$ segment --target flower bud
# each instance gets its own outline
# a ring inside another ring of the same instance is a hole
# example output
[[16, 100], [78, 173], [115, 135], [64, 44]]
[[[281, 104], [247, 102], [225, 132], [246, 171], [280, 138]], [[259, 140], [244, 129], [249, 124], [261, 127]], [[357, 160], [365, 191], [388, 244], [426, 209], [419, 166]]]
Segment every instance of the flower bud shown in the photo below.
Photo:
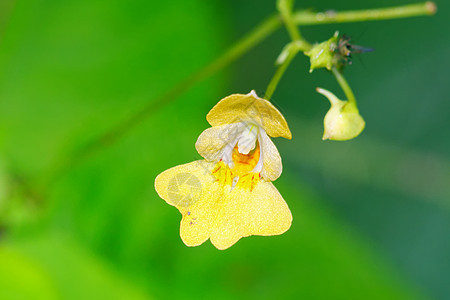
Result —
[[324, 131], [323, 140], [328, 139], [342, 141], [353, 139], [361, 133], [365, 126], [365, 122], [360, 115], [355, 102], [343, 101], [339, 99], [332, 93], [326, 90], [317, 87], [316, 91], [323, 95], [329, 99], [331, 106], [324, 119]]
[[326, 67], [329, 71], [335, 63], [335, 52], [337, 45], [338, 32], [336, 32], [332, 38], [319, 44], [316, 44], [308, 51], [304, 54], [310, 57], [310, 71], [311, 73], [314, 69]]

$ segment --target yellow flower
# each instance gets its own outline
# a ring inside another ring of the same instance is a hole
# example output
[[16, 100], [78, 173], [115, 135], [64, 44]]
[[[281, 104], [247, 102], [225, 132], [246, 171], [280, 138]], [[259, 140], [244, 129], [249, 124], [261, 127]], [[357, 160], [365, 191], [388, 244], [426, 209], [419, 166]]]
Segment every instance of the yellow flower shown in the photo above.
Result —
[[240, 238], [252, 235], [268, 236], [281, 234], [288, 230], [292, 221], [292, 215], [287, 205], [278, 191], [271, 182], [281, 176], [282, 168], [281, 158], [275, 146], [268, 136], [291, 138], [291, 133], [283, 116], [269, 101], [259, 98], [253, 90], [250, 94], [233, 94], [219, 101], [207, 115], [207, 120], [212, 126], [201, 133], [196, 143], [196, 149], [205, 159], [174, 167], [159, 174], [155, 181], [156, 191], [167, 203], [176, 207], [182, 215], [180, 235], [186, 246], [197, 246], [210, 239], [213, 245], [219, 249], [225, 249], [236, 243]]

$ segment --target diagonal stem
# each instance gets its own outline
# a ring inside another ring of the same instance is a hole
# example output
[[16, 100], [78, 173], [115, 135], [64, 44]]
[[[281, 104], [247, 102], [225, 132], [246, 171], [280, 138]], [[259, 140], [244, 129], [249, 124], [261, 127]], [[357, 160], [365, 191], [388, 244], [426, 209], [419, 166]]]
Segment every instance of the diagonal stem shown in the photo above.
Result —
[[338, 82], [340, 86], [344, 92], [349, 103], [355, 103], [356, 105], [356, 99], [353, 92], [344, 76], [342, 74], [336, 67], [332, 67], [332, 72]]
[[272, 96], [275, 91], [276, 88], [284, 73], [289, 65], [298, 53], [300, 50], [299, 48], [295, 48], [291, 50], [286, 58], [283, 63], [279, 66], [271, 80], [266, 90], [264, 97], [266, 100], [270, 101]]
[[302, 40], [302, 35], [296, 24], [294, 22], [292, 16], [292, 9], [294, 4], [294, 0], [278, 0], [277, 3], [277, 8], [288, 32], [292, 41], [298, 41]]
[[286, 28], [289, 34], [292, 42], [285, 47], [288, 52], [287, 56], [281, 64], [276, 71], [269, 84], [266, 90], [264, 98], [269, 101], [275, 91], [278, 84], [287, 68], [299, 51], [305, 51], [310, 50], [311, 46], [302, 35], [299, 28], [294, 22], [292, 16], [292, 6], [294, 3], [293, 1], [285, 0], [277, 0], [277, 7]]

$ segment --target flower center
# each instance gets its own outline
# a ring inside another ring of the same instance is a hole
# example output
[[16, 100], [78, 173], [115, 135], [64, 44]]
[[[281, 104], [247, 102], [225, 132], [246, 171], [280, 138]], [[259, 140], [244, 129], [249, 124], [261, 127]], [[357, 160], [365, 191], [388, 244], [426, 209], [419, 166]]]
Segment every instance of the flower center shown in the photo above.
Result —
[[237, 144], [234, 148], [231, 155], [234, 167], [230, 168], [228, 164], [224, 163], [222, 160], [218, 162], [212, 172], [217, 181], [222, 185], [229, 185], [232, 189], [237, 186], [252, 191], [255, 186], [260, 180], [260, 176], [259, 171], [255, 171], [257, 165], [260, 159], [260, 147], [258, 141], [255, 147], [245, 155], [239, 151], [239, 147]]
[[260, 150], [259, 143], [256, 143], [256, 147], [252, 150], [246, 154], [240, 153], [238, 144], [235, 146], [232, 153], [232, 159], [234, 163], [234, 168], [231, 169], [233, 175], [241, 177], [253, 171], [257, 164], [260, 158]]

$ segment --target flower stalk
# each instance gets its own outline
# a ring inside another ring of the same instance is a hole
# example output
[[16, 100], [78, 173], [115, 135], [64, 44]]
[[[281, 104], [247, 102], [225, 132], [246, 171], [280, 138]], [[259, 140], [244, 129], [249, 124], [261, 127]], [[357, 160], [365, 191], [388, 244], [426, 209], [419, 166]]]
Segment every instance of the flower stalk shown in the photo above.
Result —
[[269, 102], [278, 84], [287, 68], [298, 53], [300, 51], [306, 52], [311, 48], [311, 44], [303, 38], [298, 27], [293, 20], [292, 11], [294, 0], [277, 0], [277, 8], [288, 32], [291, 38], [292, 42], [285, 47], [280, 55], [277, 60], [280, 65], [276, 71], [269, 84], [266, 90], [264, 98]]
[[344, 77], [342, 73], [334, 66], [331, 70], [333, 74], [343, 91], [346, 96], [348, 102], [356, 104], [356, 99], [352, 90], [347, 81]]
[[277, 8], [283, 21], [288, 32], [290, 36], [292, 41], [298, 41], [302, 40], [302, 36], [299, 30], [292, 17], [292, 11], [294, 3], [294, 0], [278, 0], [277, 3]]
[[264, 99], [270, 101], [271, 98], [283, 75], [290, 64], [297, 54], [301, 51], [306, 51], [310, 47], [309, 43], [305, 43], [302, 39], [291, 43], [287, 45], [278, 58], [277, 62], [279, 66], [274, 75], [269, 83], [264, 96]]

